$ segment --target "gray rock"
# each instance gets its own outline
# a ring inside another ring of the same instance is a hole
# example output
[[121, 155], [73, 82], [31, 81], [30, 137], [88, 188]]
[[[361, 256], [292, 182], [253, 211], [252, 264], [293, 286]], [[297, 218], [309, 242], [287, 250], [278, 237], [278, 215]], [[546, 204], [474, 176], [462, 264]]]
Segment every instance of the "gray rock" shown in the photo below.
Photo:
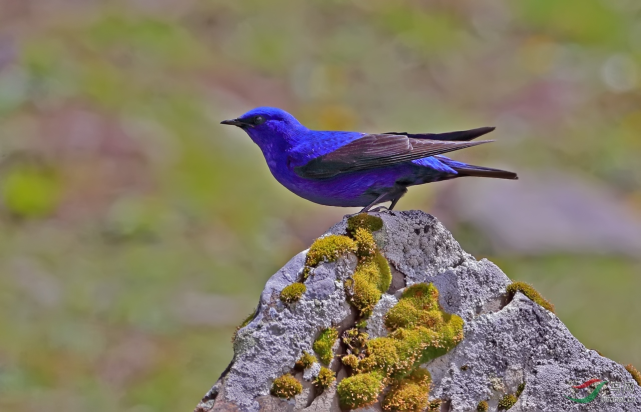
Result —
[[[461, 316], [465, 322], [463, 341], [451, 351], [423, 366], [429, 370], [433, 379], [429, 400], [443, 399], [442, 410], [474, 411], [481, 400], [489, 401], [490, 410], [495, 411], [502, 396], [515, 393], [519, 384], [526, 383], [525, 389], [511, 411], [641, 411], [641, 390], [624, 367], [587, 349], [577, 341], [557, 317], [519, 293], [508, 303], [504, 289], [512, 282], [499, 268], [487, 260], [477, 261], [464, 251], [448, 231], [434, 217], [419, 211], [377, 213], [384, 220], [384, 228], [374, 236], [396, 273], [404, 277], [381, 298], [368, 322], [368, 333], [373, 337], [386, 335], [383, 316], [397, 301], [403, 286], [423, 282], [434, 283], [439, 291], [439, 302], [445, 311]], [[292, 259], [267, 282], [254, 319], [237, 333], [232, 363], [199, 405], [197, 411], [255, 411], [262, 410], [305, 411], [340, 411], [335, 384], [321, 393], [298, 373], [296, 377], [303, 383], [304, 392], [287, 402], [268, 395], [274, 378], [293, 371], [294, 364], [304, 351], [312, 352], [311, 346], [322, 329], [333, 326], [342, 331], [354, 325], [354, 311], [347, 302], [342, 284], [353, 272], [357, 262], [356, 257], [350, 255], [331, 263], [321, 264], [306, 281], [307, 291], [297, 303], [286, 306], [279, 299], [280, 290], [299, 279], [306, 259], [304, 252]], [[592, 388], [573, 390], [572, 386], [596, 377], [609, 382], [594, 401], [585, 404], [572, 402], [567, 397], [584, 398]], [[330, 366], [336, 372], [338, 381], [347, 376], [346, 370], [336, 358]], [[345, 219], [329, 230], [328, 234], [345, 234]], [[625, 402], [609, 402], [608, 396], [626, 396]], [[380, 405], [375, 405], [366, 410], [380, 410]], [[306, 379], [313, 375], [310, 371], [305, 371]], [[344, 353], [344, 348], [338, 347], [338, 353]]]

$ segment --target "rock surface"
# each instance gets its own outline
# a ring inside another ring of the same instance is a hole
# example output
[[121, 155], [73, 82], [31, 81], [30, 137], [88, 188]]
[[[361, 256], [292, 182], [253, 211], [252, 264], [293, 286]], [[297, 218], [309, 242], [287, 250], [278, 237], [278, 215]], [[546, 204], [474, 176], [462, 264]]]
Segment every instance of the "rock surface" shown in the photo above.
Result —
[[[444, 311], [460, 316], [465, 322], [463, 341], [450, 352], [423, 365], [433, 376], [429, 400], [442, 399], [441, 411], [476, 411], [479, 401], [488, 401], [490, 411], [496, 411], [502, 396], [516, 393], [518, 385], [525, 383], [525, 388], [510, 411], [641, 411], [641, 389], [624, 367], [583, 346], [557, 317], [518, 292], [510, 302], [506, 296], [506, 286], [512, 282], [497, 266], [485, 259], [478, 261], [464, 251], [448, 231], [432, 216], [419, 211], [372, 213], [383, 220], [384, 227], [373, 235], [393, 269], [392, 287], [381, 298], [368, 321], [368, 332], [371, 338], [387, 334], [382, 319], [386, 312], [395, 305], [403, 287], [418, 283], [432, 283], [439, 289], [439, 302]], [[238, 331], [234, 346], [235, 355], [230, 365], [197, 407], [196, 411], [340, 411], [335, 384], [321, 393], [310, 382], [319, 369], [296, 372], [293, 367], [304, 351], [311, 353], [314, 340], [324, 328], [333, 326], [342, 331], [354, 326], [357, 314], [347, 302], [343, 284], [353, 273], [357, 263], [355, 255], [348, 255], [333, 262], [319, 265], [305, 282], [307, 290], [299, 301], [288, 306], [280, 301], [279, 294], [284, 287], [299, 280], [305, 264], [306, 252], [301, 252], [269, 279], [262, 294], [254, 319]], [[303, 385], [303, 392], [292, 399], [283, 400], [270, 395], [273, 379], [291, 372]], [[593, 378], [609, 381], [591, 403], [577, 403], [566, 398], [585, 398], [596, 386], [576, 390], [571, 387]], [[337, 382], [348, 375], [346, 369], [337, 357], [329, 367], [337, 373]], [[347, 223], [345, 219], [329, 230], [327, 234], [346, 234]], [[381, 411], [379, 404], [358, 410]], [[611, 402], [610, 396], [625, 397], [624, 402]], [[337, 354], [346, 350], [336, 341]]]

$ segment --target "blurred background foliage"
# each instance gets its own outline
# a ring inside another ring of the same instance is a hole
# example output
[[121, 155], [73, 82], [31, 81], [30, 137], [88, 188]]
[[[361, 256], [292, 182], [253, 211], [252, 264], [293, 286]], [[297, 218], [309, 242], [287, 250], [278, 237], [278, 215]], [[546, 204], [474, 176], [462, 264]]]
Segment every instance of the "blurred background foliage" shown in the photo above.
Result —
[[641, 166], [641, 4], [636, 0], [410, 1], [242, 0], [161, 1], [0, 0], [0, 410], [38, 410], [144, 412], [190, 410], [231, 360], [233, 328], [253, 310], [266, 279], [343, 215], [356, 210], [316, 206], [285, 191], [270, 175], [259, 151], [242, 131], [218, 125], [258, 105], [279, 106], [291, 112], [312, 128], [373, 131], [448, 131], [494, 124], [497, 143], [455, 154], [457, 159], [518, 171], [519, 182], [466, 179], [416, 188], [400, 202], [399, 209], [420, 208], [441, 218], [470, 253], [496, 261], [512, 279], [528, 280], [556, 305], [558, 315], [583, 343], [620, 362], [641, 364], [641, 299]]

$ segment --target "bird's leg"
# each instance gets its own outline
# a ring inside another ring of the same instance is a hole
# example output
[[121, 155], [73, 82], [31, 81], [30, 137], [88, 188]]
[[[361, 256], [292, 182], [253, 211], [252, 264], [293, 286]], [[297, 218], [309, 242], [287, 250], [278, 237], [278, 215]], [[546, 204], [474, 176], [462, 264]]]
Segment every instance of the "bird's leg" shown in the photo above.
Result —
[[388, 193], [384, 193], [380, 195], [376, 198], [376, 199], [360, 211], [359, 213], [367, 213], [370, 209], [370, 208], [379, 203], [380, 203], [383, 198], [388, 195]]
[[395, 198], [397, 199], [393, 199], [389, 207], [381, 206], [379, 206], [375, 208], [370, 210], [370, 211], [375, 212], [379, 212], [384, 210], [391, 211], [393, 211], [392, 210], [400, 199], [401, 198]]

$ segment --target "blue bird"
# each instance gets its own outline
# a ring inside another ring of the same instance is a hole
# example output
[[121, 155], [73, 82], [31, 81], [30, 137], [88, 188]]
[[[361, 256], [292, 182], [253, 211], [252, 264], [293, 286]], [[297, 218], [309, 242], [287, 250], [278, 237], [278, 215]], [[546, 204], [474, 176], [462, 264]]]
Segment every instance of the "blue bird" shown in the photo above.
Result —
[[436, 134], [414, 134], [402, 132], [393, 132], [374, 134], [339, 131], [317, 131], [308, 129], [290, 114], [278, 108], [258, 107], [233, 120], [223, 120], [221, 124], [237, 126], [244, 130], [261, 149], [271, 172], [278, 182], [297, 195], [318, 204], [345, 207], [364, 207], [361, 212], [367, 212], [375, 205], [390, 201], [392, 209], [411, 186], [468, 176], [488, 177], [506, 179], [518, 179], [517, 174], [507, 171], [471, 165], [455, 161], [441, 154], [489, 142], [471, 140], [495, 130], [490, 127]]

